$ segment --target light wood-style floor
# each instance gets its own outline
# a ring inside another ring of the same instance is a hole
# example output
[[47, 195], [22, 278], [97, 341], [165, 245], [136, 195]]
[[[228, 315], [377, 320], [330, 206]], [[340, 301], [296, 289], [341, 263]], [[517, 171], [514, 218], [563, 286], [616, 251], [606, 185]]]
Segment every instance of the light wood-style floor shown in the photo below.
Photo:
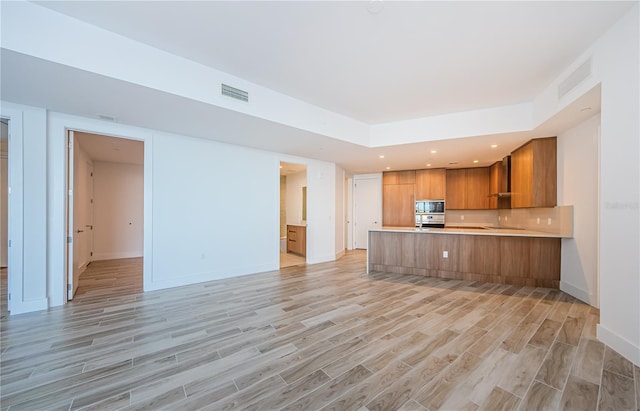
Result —
[[[141, 259], [91, 265], [72, 304], [47, 311], [13, 316], [1, 320], [1, 409], [56, 410], [94, 409], [107, 410], [127, 409], [218, 410], [226, 409], [441, 410], [638, 410], [640, 391], [640, 369], [595, 339], [598, 311], [557, 290], [458, 281], [382, 273], [365, 275], [365, 252], [355, 251], [335, 262], [286, 268], [278, 271], [141, 294], [138, 273]], [[127, 281], [131, 286], [106, 286]], [[138, 278], [128, 282], [123, 272]]]
[[296, 255], [291, 253], [284, 253], [280, 252], [280, 268], [284, 268], [298, 265], [302, 265], [306, 264], [306, 258], [301, 256]]

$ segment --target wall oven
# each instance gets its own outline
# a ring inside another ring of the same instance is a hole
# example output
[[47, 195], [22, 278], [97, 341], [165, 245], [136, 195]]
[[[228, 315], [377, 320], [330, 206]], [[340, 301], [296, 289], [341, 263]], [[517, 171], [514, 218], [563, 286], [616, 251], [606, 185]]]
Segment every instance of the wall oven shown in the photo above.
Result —
[[445, 200], [416, 200], [415, 215], [415, 227], [441, 228], [445, 227]]

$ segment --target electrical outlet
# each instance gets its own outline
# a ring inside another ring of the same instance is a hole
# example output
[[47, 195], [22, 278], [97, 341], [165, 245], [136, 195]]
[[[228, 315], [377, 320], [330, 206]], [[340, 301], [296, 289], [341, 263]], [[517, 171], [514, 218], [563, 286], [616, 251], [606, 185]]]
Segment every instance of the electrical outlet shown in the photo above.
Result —
[[448, 258], [448, 251], [443, 251], [443, 258]]
[[540, 224], [540, 220], [539, 216], [536, 220], [536, 223], [539, 224]]
[[464, 220], [464, 215], [461, 215], [460, 218], [462, 220]]
[[547, 224], [550, 225], [552, 224], [552, 219], [550, 218], [547, 219]]
[[501, 216], [498, 216], [498, 221], [502, 220], [501, 219]]

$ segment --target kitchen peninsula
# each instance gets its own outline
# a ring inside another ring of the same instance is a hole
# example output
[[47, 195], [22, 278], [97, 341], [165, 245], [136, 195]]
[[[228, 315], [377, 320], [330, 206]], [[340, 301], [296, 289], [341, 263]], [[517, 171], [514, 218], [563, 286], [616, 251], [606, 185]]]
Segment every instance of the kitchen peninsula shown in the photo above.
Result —
[[420, 275], [450, 279], [490, 282], [522, 286], [559, 288], [560, 272], [561, 240], [565, 235], [517, 229], [471, 227], [434, 229], [392, 228], [370, 229], [367, 257], [367, 272], [377, 271], [394, 273]]

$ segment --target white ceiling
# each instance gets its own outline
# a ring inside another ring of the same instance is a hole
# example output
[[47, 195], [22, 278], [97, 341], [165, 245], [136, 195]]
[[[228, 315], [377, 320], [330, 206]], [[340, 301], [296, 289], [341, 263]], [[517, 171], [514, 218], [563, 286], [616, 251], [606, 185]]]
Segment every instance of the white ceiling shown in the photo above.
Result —
[[[373, 123], [529, 101], [635, 3], [621, 2], [383, 2], [379, 14], [368, 13], [368, 2], [124, 2], [43, 2], [42, 5], [193, 60], [347, 116]], [[600, 111], [600, 88], [596, 88], [537, 129], [525, 132], [372, 148], [368, 148], [90, 72], [2, 49], [1, 99], [94, 118], [98, 112], [115, 116], [120, 123], [338, 163], [350, 173], [361, 173], [430, 167], [465, 167], [491, 165], [530, 138], [554, 135]]]
[[120, 1], [45, 1], [42, 5], [155, 47], [235, 75], [255, 83], [370, 124], [374, 124], [444, 113], [515, 104], [532, 100], [539, 93], [634, 4], [630, 2], [555, 2], [551, 1], [509, 2], [415, 2], [377, 1], [382, 8], [377, 14], [371, 13], [372, 3], [367, 1], [317, 2], [226, 1], [175, 2]]
[[141, 141], [87, 133], [81, 132], [75, 132], [74, 135], [81, 147], [93, 161], [97, 161], [132, 164], [142, 165], [144, 161], [144, 143]]

